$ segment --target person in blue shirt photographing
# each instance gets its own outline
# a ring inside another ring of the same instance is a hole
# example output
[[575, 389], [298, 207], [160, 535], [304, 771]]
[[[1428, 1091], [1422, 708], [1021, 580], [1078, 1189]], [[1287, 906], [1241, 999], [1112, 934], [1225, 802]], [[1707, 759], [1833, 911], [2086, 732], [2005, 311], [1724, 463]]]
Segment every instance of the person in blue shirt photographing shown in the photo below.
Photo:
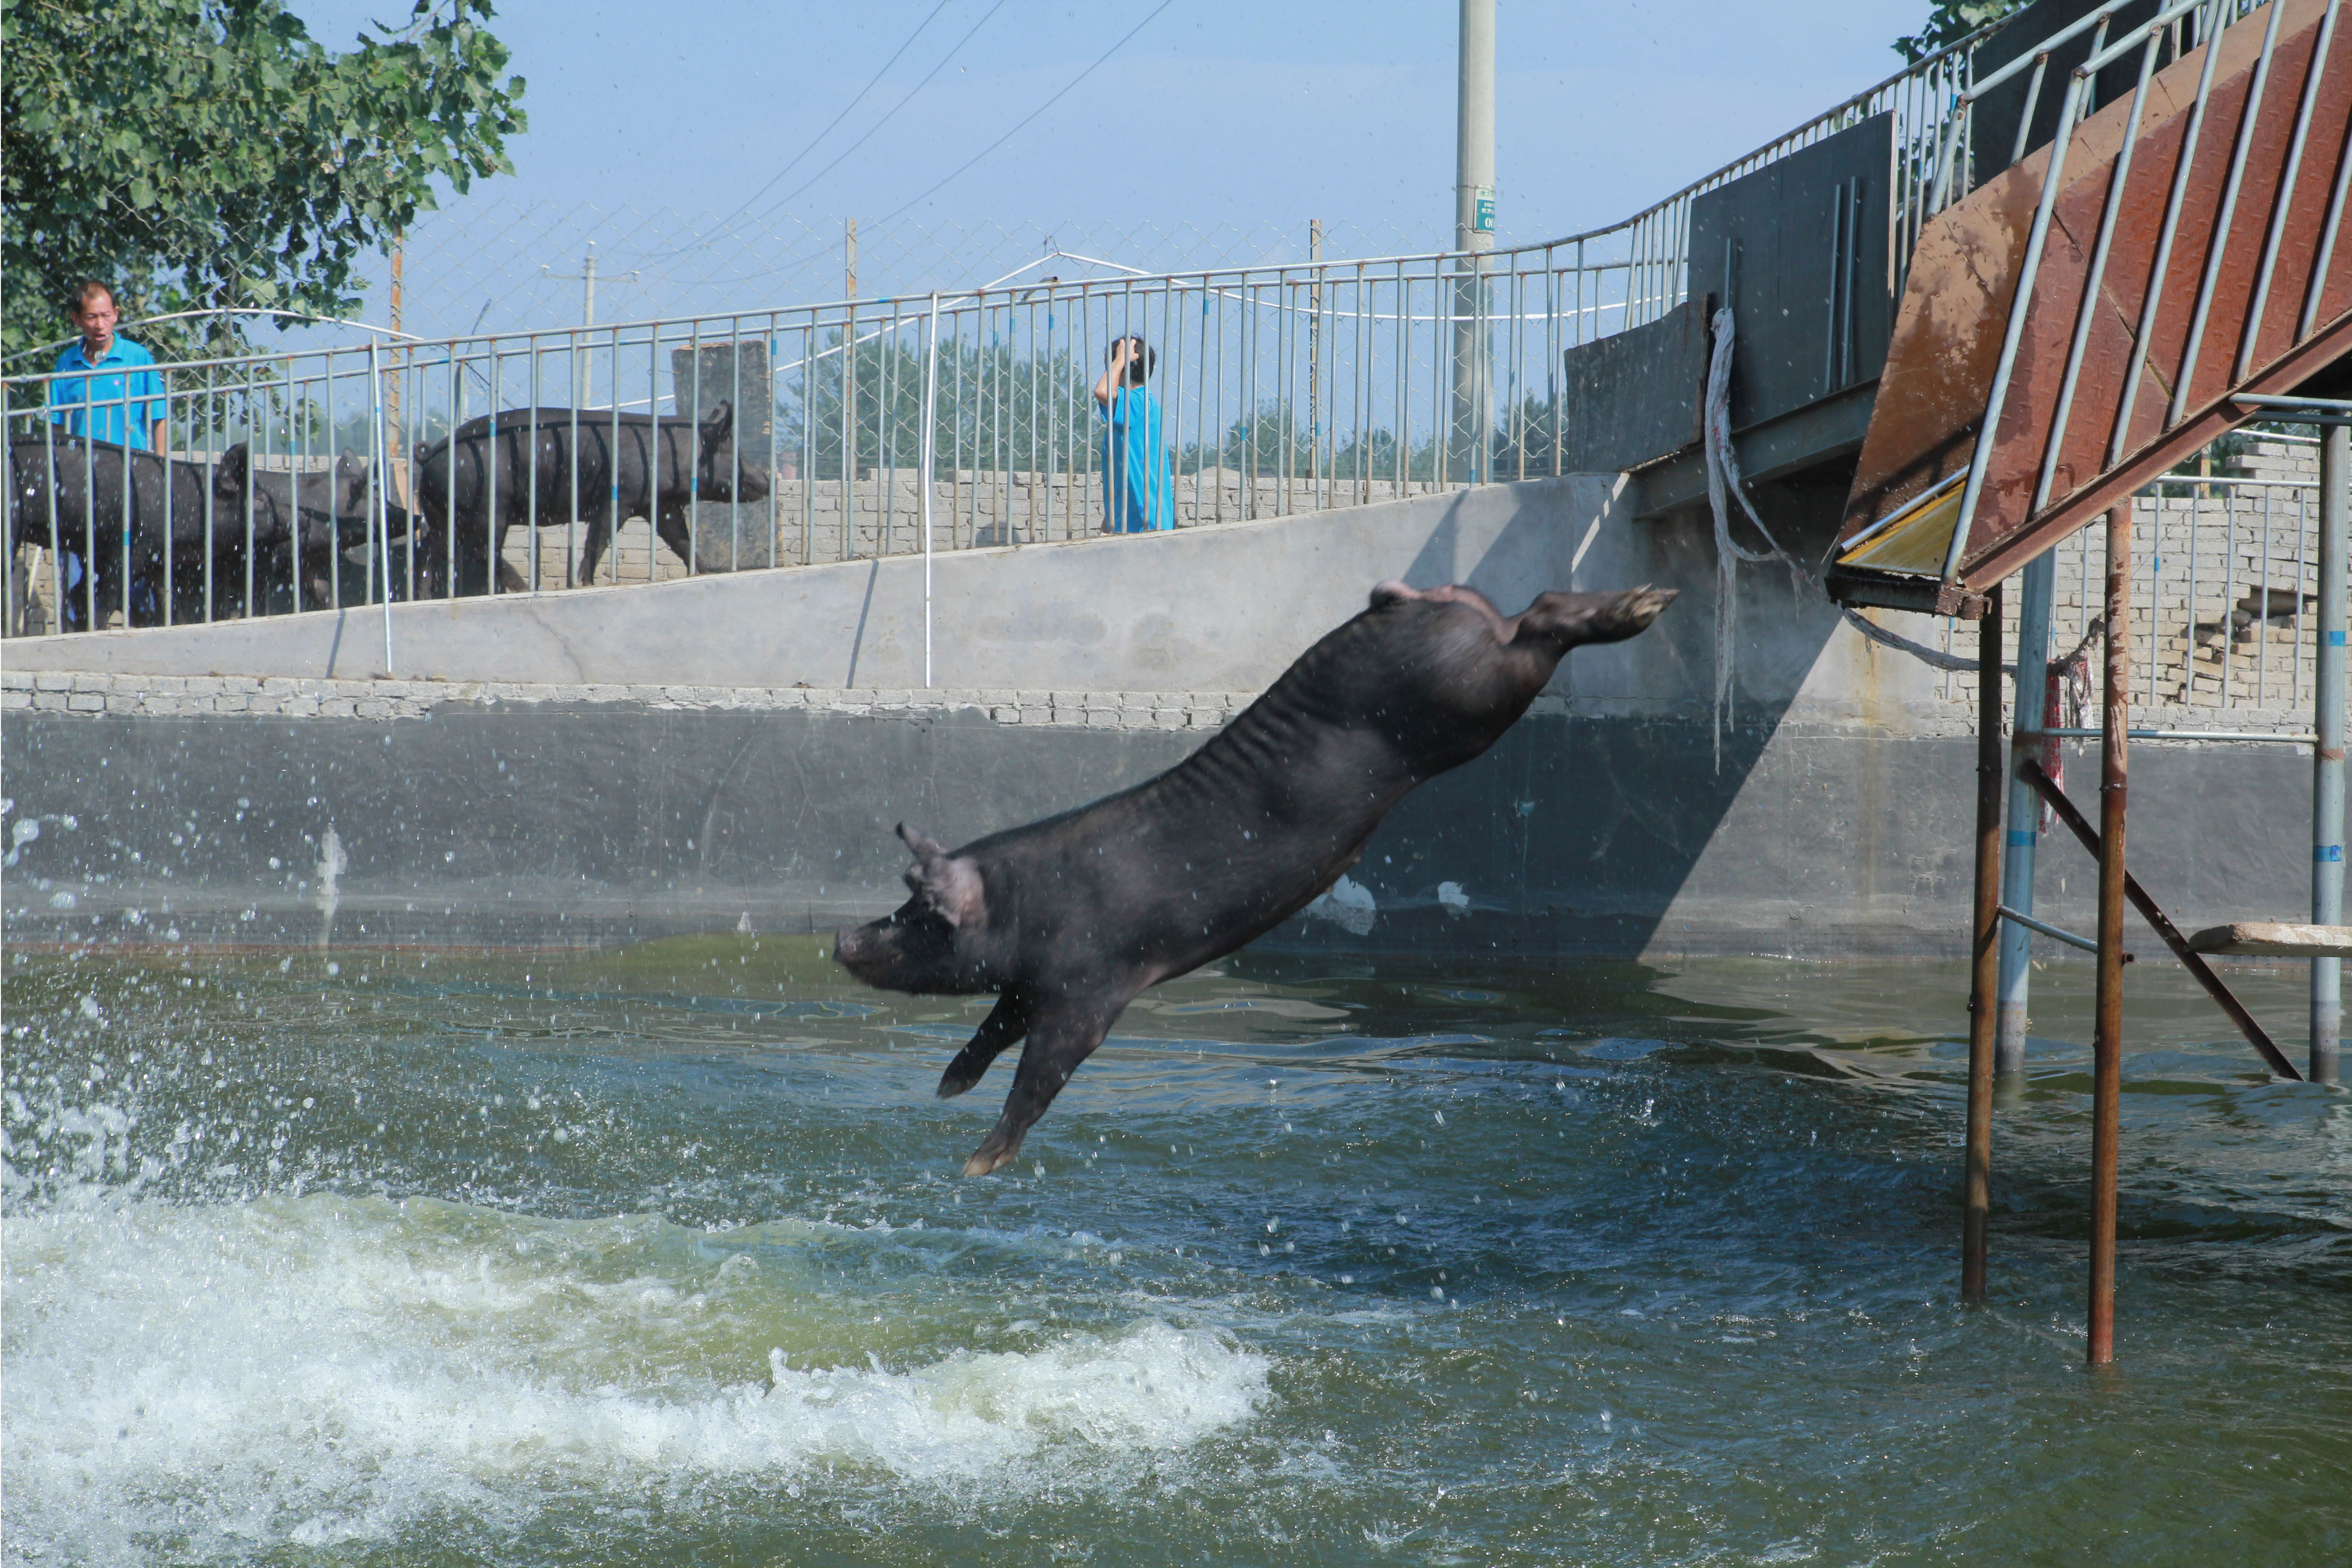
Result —
[[167, 452], [169, 407], [163, 379], [149, 350], [115, 333], [120, 313], [110, 288], [93, 279], [81, 281], [69, 316], [81, 336], [62, 352], [54, 368], [62, 374], [48, 385], [49, 418], [71, 434], [163, 453]]
[[[164, 382], [149, 350], [115, 333], [120, 313], [110, 287], [88, 278], [79, 282], [68, 313], [80, 337], [67, 346], [55, 363], [58, 374], [47, 386], [48, 418], [72, 437], [100, 441], [168, 456], [169, 406]], [[79, 550], [68, 543], [59, 549], [58, 572], [65, 593], [59, 611], [62, 630], [81, 630], [83, 604], [73, 592], [82, 584], [85, 565]], [[152, 585], [138, 584], [132, 590], [133, 606], [152, 608]], [[128, 551], [130, 524], [126, 520], [124, 540]]]
[[1127, 533], [1171, 530], [1175, 523], [1172, 469], [1163, 443], [1161, 406], [1142, 384], [1156, 363], [1156, 355], [1139, 335], [1119, 338], [1109, 349], [1108, 371], [1095, 384], [1092, 394], [1107, 423], [1099, 448], [1108, 513], [1103, 531]]

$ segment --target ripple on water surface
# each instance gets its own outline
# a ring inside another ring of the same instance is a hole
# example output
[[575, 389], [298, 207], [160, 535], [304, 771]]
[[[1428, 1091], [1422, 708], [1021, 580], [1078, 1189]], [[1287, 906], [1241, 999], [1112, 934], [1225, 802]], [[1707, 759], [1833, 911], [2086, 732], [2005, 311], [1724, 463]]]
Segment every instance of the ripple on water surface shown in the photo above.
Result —
[[[2137, 976], [2126, 1113], [2123, 1369], [2110, 1379], [2079, 1372], [2084, 971], [2045, 975], [2032, 1081], [2002, 1115], [1993, 1306], [1964, 1314], [1951, 1299], [1959, 974], [1939, 966], [1454, 966], [1239, 959], [1147, 996], [1037, 1130], [1014, 1173], [971, 1184], [948, 1174], [992, 1121], [1006, 1074], [949, 1103], [929, 1089], [985, 1004], [884, 996], [845, 984], [808, 941], [725, 937], [565, 957], [8, 958], [1, 1471], [12, 1562], [719, 1563], [1089, 1559], [1105, 1562], [1940, 1562], [2015, 1557], [2342, 1562], [2350, 1548], [2352, 1124], [2342, 1091], [2265, 1083], [2188, 991]], [[2284, 1016], [2300, 978], [2245, 976], [2255, 1004]]]

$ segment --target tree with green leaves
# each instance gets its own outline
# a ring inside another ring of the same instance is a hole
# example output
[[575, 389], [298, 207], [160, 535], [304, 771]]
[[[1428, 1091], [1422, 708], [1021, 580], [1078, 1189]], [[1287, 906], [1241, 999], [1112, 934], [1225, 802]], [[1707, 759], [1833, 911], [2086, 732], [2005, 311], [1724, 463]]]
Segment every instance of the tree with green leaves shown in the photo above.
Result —
[[[278, 0], [0, 0], [5, 66], [0, 91], [0, 352], [14, 356], [71, 334], [64, 315], [77, 279], [95, 276], [115, 290], [126, 321], [171, 311], [257, 307], [323, 315], [351, 314], [359, 305], [353, 270], [364, 250], [383, 247], [434, 200], [436, 180], [462, 194], [472, 179], [509, 169], [503, 139], [524, 131], [521, 77], [501, 79], [509, 51], [485, 29], [492, 0], [416, 0], [404, 25], [378, 24], [342, 54], [325, 48]], [[246, 340], [234, 317], [131, 329], [160, 358], [237, 352]], [[33, 359], [11, 368], [48, 368]]]
[[1897, 38], [1892, 46], [1908, 64], [1916, 65], [2019, 8], [2026, 0], [1934, 0], [1927, 21], [1917, 34]]

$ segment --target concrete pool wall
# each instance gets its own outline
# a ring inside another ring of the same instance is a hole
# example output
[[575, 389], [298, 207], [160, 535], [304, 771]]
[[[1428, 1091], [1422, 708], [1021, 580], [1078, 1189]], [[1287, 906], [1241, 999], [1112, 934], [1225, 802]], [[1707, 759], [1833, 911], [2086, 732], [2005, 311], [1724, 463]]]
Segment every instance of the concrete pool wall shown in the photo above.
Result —
[[[1270, 942], [1433, 951], [1906, 955], [1958, 952], [1967, 922], [1975, 742], [1963, 684], [1862, 637], [1779, 566], [1741, 568], [1734, 705], [1718, 738], [1714, 706], [1714, 551], [1704, 520], [1633, 521], [1614, 479], [1581, 475], [1259, 522], [940, 556], [933, 572], [933, 689], [921, 689], [921, 560], [902, 558], [506, 600], [394, 606], [397, 680], [382, 679], [381, 610], [0, 644], [0, 775], [11, 863], [0, 873], [8, 935], [16, 941], [582, 942], [748, 922], [756, 930], [819, 930], [895, 905], [904, 855], [888, 830], [902, 817], [952, 843], [1081, 803], [1172, 765], [1385, 577], [1473, 583], [1513, 611], [1543, 586], [1675, 585], [1685, 597], [1643, 638], [1576, 653], [1535, 710], [1486, 757], [1416, 792], [1390, 817], [1354, 874], [1373, 908], [1289, 923]], [[2184, 924], [2293, 915], [2307, 901], [2308, 751], [2289, 745], [2215, 742], [2135, 752], [2133, 868]], [[1801, 557], [1819, 554], [1836, 508], [1830, 488], [1762, 487], [1767, 519]], [[2043, 912], [2087, 929], [2090, 863], [2064, 843], [2044, 856]], [[2302, 715], [2202, 713], [2234, 729], [2308, 728]], [[2070, 773], [2087, 804], [2096, 763], [2083, 748]], [[1936, 623], [1888, 613], [1880, 618], [1924, 642]]]

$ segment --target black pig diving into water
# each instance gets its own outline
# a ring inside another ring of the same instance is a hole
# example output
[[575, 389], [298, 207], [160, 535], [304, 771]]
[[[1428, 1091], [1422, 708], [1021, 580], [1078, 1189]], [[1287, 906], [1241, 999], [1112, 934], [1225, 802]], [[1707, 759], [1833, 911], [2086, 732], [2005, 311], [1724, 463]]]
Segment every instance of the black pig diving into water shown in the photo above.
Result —
[[1572, 647], [1628, 638], [1646, 628], [1675, 595], [1646, 587], [1609, 594], [1545, 592], [1517, 617], [1504, 618], [1482, 595], [1459, 585], [1418, 592], [1392, 581], [1374, 589], [1369, 608], [1318, 641], [1257, 700], [1185, 761], [1159, 777], [1068, 813], [982, 838], [952, 852], [902, 824], [898, 830], [916, 858], [906, 878], [913, 896], [890, 916], [838, 934], [835, 957], [863, 982], [919, 994], [999, 994], [995, 1007], [946, 1068], [937, 1093], [953, 1097], [977, 1083], [999, 1052], [1025, 1041], [1000, 1121], [963, 1166], [967, 1176], [989, 1173], [1014, 1159], [1027, 1131], [1139, 992], [1237, 950], [1308, 904], [1355, 863], [1385, 813], [1417, 784], [1480, 756], [1521, 716]]

